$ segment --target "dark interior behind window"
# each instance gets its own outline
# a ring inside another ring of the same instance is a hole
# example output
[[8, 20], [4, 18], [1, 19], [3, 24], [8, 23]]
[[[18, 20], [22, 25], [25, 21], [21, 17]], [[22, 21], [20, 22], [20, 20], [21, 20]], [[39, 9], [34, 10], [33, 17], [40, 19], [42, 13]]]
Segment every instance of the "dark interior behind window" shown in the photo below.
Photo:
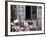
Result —
[[12, 23], [15, 18], [16, 14], [15, 15], [16, 9], [15, 11], [16, 5], [11, 5], [11, 21]]
[[33, 20], [37, 19], [37, 6], [26, 6], [25, 10], [26, 8], [25, 16], [26, 18], [24, 19], [28, 20], [32, 20], [33, 18]]
[[37, 19], [37, 6], [32, 6], [32, 19]]
[[26, 11], [25, 16], [26, 14], [26, 20], [31, 19], [31, 6], [26, 6]]

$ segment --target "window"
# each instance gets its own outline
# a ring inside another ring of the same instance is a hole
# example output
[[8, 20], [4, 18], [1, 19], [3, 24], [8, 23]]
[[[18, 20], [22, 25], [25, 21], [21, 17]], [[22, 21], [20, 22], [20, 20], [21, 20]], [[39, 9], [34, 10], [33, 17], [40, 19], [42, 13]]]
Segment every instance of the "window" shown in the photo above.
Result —
[[37, 6], [32, 6], [32, 19], [37, 19]]
[[[37, 18], [37, 14], [38, 10], [37, 12], [37, 6], [33, 6], [25, 5], [26, 6], [22, 5], [11, 5], [11, 22], [15, 19], [17, 19], [20, 14], [21, 18], [21, 19], [30, 20], [36, 20]], [[41, 8], [40, 6], [39, 8]]]
[[31, 6], [26, 6], [26, 10], [25, 15], [27, 20], [30, 19], [31, 19]]
[[12, 23], [15, 18], [16, 20], [16, 5], [11, 5], [11, 21]]
[[25, 16], [26, 18], [24, 19], [29, 20], [30, 20], [34, 19], [32, 20], [37, 19], [37, 6], [26, 6], [25, 9], [26, 7]]

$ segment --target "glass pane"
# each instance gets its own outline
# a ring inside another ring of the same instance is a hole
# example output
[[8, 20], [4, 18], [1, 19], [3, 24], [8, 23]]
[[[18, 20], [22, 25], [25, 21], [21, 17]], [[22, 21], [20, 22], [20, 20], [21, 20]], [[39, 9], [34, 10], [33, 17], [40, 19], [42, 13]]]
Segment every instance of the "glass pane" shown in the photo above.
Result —
[[31, 18], [31, 6], [26, 6], [26, 11], [25, 16], [26, 14], [26, 20], [32, 19]]
[[17, 17], [18, 19], [21, 15], [21, 19], [24, 19], [24, 5], [17, 5]]
[[32, 18], [30, 19], [37, 19], [37, 6], [32, 6]]
[[11, 5], [11, 21], [12, 23], [15, 18], [16, 20], [16, 5]]

